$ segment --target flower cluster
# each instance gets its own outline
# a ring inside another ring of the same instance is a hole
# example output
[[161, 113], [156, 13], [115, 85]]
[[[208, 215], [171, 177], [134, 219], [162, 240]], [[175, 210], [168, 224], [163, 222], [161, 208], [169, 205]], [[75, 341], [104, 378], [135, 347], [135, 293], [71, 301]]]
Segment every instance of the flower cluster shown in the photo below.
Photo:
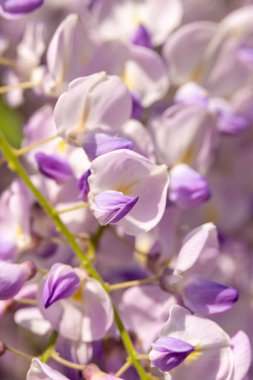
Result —
[[[253, 375], [251, 362], [253, 265], [252, 253], [253, 189], [250, 169], [253, 161], [253, 1], [237, 0], [0, 0], [0, 165], [1, 181], [0, 204], [0, 356], [0, 377], [6, 380], [189, 380], [249, 380]], [[9, 142], [20, 133], [22, 137], [15, 148]], [[17, 355], [17, 365], [13, 366], [13, 355]]]

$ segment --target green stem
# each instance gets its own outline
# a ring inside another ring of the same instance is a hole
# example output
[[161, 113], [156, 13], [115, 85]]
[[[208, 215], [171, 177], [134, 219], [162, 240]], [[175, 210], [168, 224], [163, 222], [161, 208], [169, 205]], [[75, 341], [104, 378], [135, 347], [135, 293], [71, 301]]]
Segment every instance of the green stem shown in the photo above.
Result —
[[[76, 240], [75, 236], [70, 231], [61, 220], [58, 214], [47, 200], [31, 181], [12, 149], [2, 134], [0, 134], [0, 147], [5, 158], [8, 162], [9, 168], [17, 174], [23, 181], [35, 197], [40, 205], [44, 210], [48, 214], [55, 224], [58, 230], [64, 237], [89, 274], [99, 282], [103, 286], [107, 293], [109, 293], [108, 285], [104, 282], [97, 271], [93, 268], [92, 264], [88, 261]], [[141, 380], [147, 380], [148, 376], [138, 359], [136, 357], [136, 353], [133, 344], [129, 335], [123, 324], [121, 319], [115, 306], [114, 307], [114, 317], [124, 345], [130, 358], [138, 373]], [[95, 250], [95, 244], [98, 244], [99, 235], [97, 234], [93, 239], [89, 249]], [[47, 360], [48, 354], [52, 355], [52, 347], [48, 347], [46, 351], [42, 356], [42, 358]], [[103, 227], [97, 233], [102, 234]]]
[[65, 209], [59, 210], [57, 210], [57, 212], [59, 215], [67, 213], [81, 209], [86, 208], [88, 208], [88, 203], [81, 203], [83, 204], [79, 204]]
[[57, 352], [53, 351], [51, 357], [56, 361], [64, 366], [78, 370], [82, 371], [85, 367], [85, 365], [81, 365], [76, 363], [71, 362], [61, 357]]
[[58, 332], [54, 331], [53, 331], [49, 339], [49, 341], [46, 347], [46, 348], [42, 354], [41, 356], [40, 354], [40, 360], [43, 362], [47, 362], [52, 355], [54, 351], [54, 346], [55, 348], [56, 341], [58, 337]]
[[111, 292], [117, 290], [131, 287], [136, 286], [138, 286], [147, 284], [151, 284], [159, 280], [160, 276], [155, 276], [157, 277], [146, 278], [148, 279], [137, 280], [124, 282], [110, 285], [109, 287], [109, 291]]
[[5, 346], [5, 349], [10, 352], [18, 356], [22, 357], [27, 360], [30, 361], [34, 358], [28, 354], [25, 353], [14, 348], [9, 346]]

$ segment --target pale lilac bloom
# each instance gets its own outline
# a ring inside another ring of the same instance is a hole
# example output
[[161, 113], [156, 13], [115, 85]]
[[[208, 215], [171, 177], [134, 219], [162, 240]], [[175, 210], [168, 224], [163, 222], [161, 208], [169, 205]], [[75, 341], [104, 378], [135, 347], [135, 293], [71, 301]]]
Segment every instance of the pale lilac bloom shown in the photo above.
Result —
[[172, 34], [168, 39], [163, 48], [163, 55], [168, 65], [171, 79], [173, 84], [180, 85], [188, 81], [197, 81], [202, 79], [202, 71], [204, 63], [203, 58], [207, 48], [215, 33], [216, 29], [216, 24], [208, 21], [197, 21], [195, 22], [184, 25]]
[[13, 259], [15, 255], [24, 249], [30, 246], [32, 240], [31, 233], [31, 209], [32, 199], [30, 194], [24, 184], [19, 179], [12, 182], [10, 187], [3, 192], [0, 198], [0, 239], [2, 242], [2, 258], [6, 257], [7, 258]]
[[40, 310], [44, 318], [49, 321], [53, 329], [59, 332], [62, 337], [75, 341], [82, 342], [91, 342], [103, 338], [112, 325], [113, 319], [113, 310], [110, 298], [104, 289], [98, 281], [92, 278], [89, 278], [84, 270], [76, 269], [76, 272], [80, 279], [80, 285], [77, 291], [69, 299], [61, 299], [45, 309], [43, 302], [43, 290], [45, 286], [46, 278], [40, 283], [37, 298]]
[[231, 308], [238, 301], [238, 291], [234, 288], [223, 285], [198, 275], [203, 272], [208, 275], [207, 268], [213, 266], [213, 262], [218, 252], [218, 245], [216, 227], [210, 223], [201, 226], [193, 231], [186, 237], [182, 247], [177, 258], [173, 273], [170, 269], [166, 270], [161, 278], [161, 286], [165, 289], [180, 296], [185, 306], [196, 313], [207, 314], [211, 314], [220, 313]]
[[169, 77], [166, 67], [160, 55], [153, 50], [138, 45], [112, 40], [98, 45], [94, 50], [90, 62], [86, 65], [85, 72], [88, 74], [93, 74], [94, 72], [105, 71], [111, 75], [117, 75], [122, 78], [131, 94], [137, 98], [143, 107], [148, 107], [165, 96], [170, 84]]
[[[130, 94], [121, 79], [115, 76], [108, 76], [105, 72], [101, 72], [87, 77], [79, 78], [70, 83], [69, 87], [67, 92], [61, 95], [56, 104], [54, 115], [57, 130], [60, 135], [69, 142], [78, 146], [82, 146], [86, 140], [86, 133], [91, 130], [101, 128], [105, 130], [116, 130], [120, 128], [122, 124], [128, 120], [131, 114], [132, 104]], [[73, 108], [75, 111], [73, 114]]]
[[50, 270], [45, 283], [43, 291], [43, 302], [45, 307], [47, 308], [53, 304], [61, 299], [68, 298], [74, 294], [78, 289], [80, 285], [80, 279], [78, 275], [75, 270], [71, 267], [67, 265], [58, 264], [54, 264]]
[[[106, 3], [100, 0], [96, 0], [91, 9], [93, 15], [96, 20], [94, 33], [97, 34], [100, 39], [105, 40], [119, 39], [125, 41], [129, 40], [132, 37], [137, 25], [144, 25], [150, 33], [153, 45], [158, 45], [162, 44], [170, 33], [179, 25], [182, 17], [182, 8], [180, 0], [161, 0], [158, 2], [155, 0], [142, 0], [137, 2], [134, 0], [127, 0], [123, 1], [119, 0], [108, 0]], [[155, 18], [156, 22], [153, 22]]]
[[206, 179], [187, 165], [183, 164], [178, 164], [173, 167], [170, 172], [170, 180], [169, 195], [169, 199], [176, 204], [179, 208], [186, 209], [198, 206], [205, 202], [209, 200], [211, 196], [211, 192]]
[[[231, 345], [231, 340], [227, 334], [214, 322], [199, 316], [192, 315], [189, 311], [177, 305], [173, 305], [170, 310], [170, 316], [168, 321], [161, 330], [160, 336], [172, 338], [182, 341], [194, 347], [194, 351], [189, 355], [180, 363], [178, 360], [178, 366], [171, 370], [169, 367], [165, 368], [165, 380], [181, 380], [200, 377], [206, 380], [212, 379], [223, 380], [234, 380], [234, 368], [235, 364], [233, 352]], [[155, 354], [156, 361], [159, 365], [158, 354], [160, 353], [153, 349], [150, 354], [150, 359]], [[248, 369], [248, 363], [241, 363], [242, 369]], [[174, 350], [176, 351], [178, 344], [174, 343]], [[170, 345], [168, 349], [173, 350], [173, 346]], [[237, 380], [242, 380], [243, 378], [238, 376]], [[166, 346], [166, 340], [164, 340], [164, 349]], [[159, 355], [162, 356], [163, 352]]]
[[165, 165], [156, 165], [149, 161], [144, 157], [136, 153], [129, 150], [122, 149], [107, 153], [95, 159], [90, 166], [91, 174], [88, 179], [90, 187], [89, 200], [92, 209], [94, 210], [94, 203], [96, 203], [96, 197], [101, 193], [110, 191], [119, 192], [128, 197], [133, 197], [132, 201], [138, 197], [138, 201], [126, 216], [118, 222], [127, 234], [135, 235], [141, 232], [149, 230], [159, 223], [165, 209], [168, 184], [168, 173]]
[[85, 65], [85, 61], [89, 59], [88, 56], [91, 49], [92, 51], [92, 44], [89, 40], [85, 26], [85, 24], [81, 22], [77, 14], [71, 13], [59, 24], [48, 46], [46, 60], [46, 66], [41, 66], [34, 72], [33, 79], [41, 81], [41, 91], [49, 96], [57, 97], [65, 90], [70, 81], [79, 77], [82, 75], [82, 70]]
[[[212, 148], [215, 123], [214, 118], [206, 110], [206, 108], [198, 104], [175, 104], [166, 109], [162, 114], [150, 120], [148, 127], [153, 139], [155, 149], [155, 153], [159, 162], [172, 166], [178, 163], [185, 163], [197, 169], [199, 165], [206, 168], [210, 159], [210, 149]], [[198, 161], [201, 156], [201, 165]], [[208, 141], [211, 137], [211, 142]]]
[[249, 126], [247, 118], [240, 114], [234, 111], [232, 106], [233, 105], [221, 98], [212, 98], [208, 96], [208, 92], [202, 87], [192, 82], [190, 82], [180, 87], [176, 93], [175, 98], [176, 102], [187, 104], [194, 104], [202, 106], [206, 108], [206, 112], [212, 114], [216, 120], [216, 127], [219, 132], [223, 134], [230, 135], [236, 135], [245, 131]]
[[17, 264], [5, 262], [6, 261], [1, 261], [0, 266], [1, 267], [0, 274], [0, 300], [4, 300], [12, 298], [21, 290], [26, 281], [30, 280], [36, 273], [36, 267], [34, 263], [30, 261], [27, 261], [21, 264]]
[[26, 376], [26, 380], [70, 380], [59, 372], [53, 369], [49, 366], [38, 359], [37, 358], [33, 358], [28, 372]]

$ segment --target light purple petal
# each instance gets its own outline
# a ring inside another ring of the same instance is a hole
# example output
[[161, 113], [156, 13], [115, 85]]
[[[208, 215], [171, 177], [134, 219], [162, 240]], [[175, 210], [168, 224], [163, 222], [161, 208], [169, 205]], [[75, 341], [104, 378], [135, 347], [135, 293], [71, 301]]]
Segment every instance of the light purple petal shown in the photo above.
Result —
[[7, 14], [14, 15], [24, 15], [33, 11], [40, 7], [43, 4], [44, 0], [1, 0], [0, 2], [0, 6], [1, 6], [4, 12], [4, 14], [9, 15]]
[[94, 212], [95, 217], [98, 219], [100, 224], [105, 225], [111, 223], [115, 223], [122, 219], [126, 215], [128, 214], [135, 205], [139, 198], [138, 196], [127, 196], [120, 192], [109, 190], [96, 195], [94, 201], [91, 206]]
[[198, 276], [191, 276], [183, 288], [183, 299], [186, 306], [196, 313], [205, 314], [213, 314], [223, 312], [231, 308], [237, 302], [238, 298], [238, 291], [234, 288], [223, 285], [206, 279]]
[[224, 134], [231, 135], [236, 135], [241, 133], [248, 129], [249, 125], [248, 121], [242, 116], [234, 114], [230, 112], [221, 111], [217, 113], [218, 120], [217, 125], [218, 131]]
[[179, 365], [193, 352], [195, 348], [190, 344], [179, 339], [174, 338], [170, 337], [160, 337], [156, 342], [152, 344], [152, 349], [150, 353], [149, 352], [149, 356], [151, 363], [151, 367], [155, 367], [165, 372], [170, 370]]
[[67, 265], [58, 264], [54, 264], [51, 269], [47, 277], [43, 290], [43, 302], [46, 309], [55, 302], [61, 299], [68, 298], [76, 292], [80, 285], [80, 279], [75, 270], [71, 267]]
[[65, 158], [60, 156], [56, 154], [50, 155], [40, 152], [41, 153], [36, 153], [35, 157], [37, 161], [40, 172], [47, 177], [52, 179], [56, 181], [57, 183], [61, 184], [73, 178], [73, 173], [71, 168], [69, 164]]
[[84, 143], [83, 147], [87, 155], [92, 162], [95, 158], [108, 152], [120, 149], [133, 149], [133, 143], [129, 140], [118, 136], [114, 136], [101, 132], [87, 133], [87, 137]]
[[145, 47], [151, 49], [153, 48], [152, 39], [150, 34], [146, 27], [144, 25], [140, 24], [136, 29], [131, 39], [131, 41], [133, 44]]
[[183, 209], [188, 209], [202, 204], [210, 199], [211, 193], [206, 179], [187, 165], [183, 164], [176, 165], [171, 171], [170, 176], [169, 199], [174, 202], [175, 202], [177, 206]]
[[205, 256], [207, 258], [208, 262], [211, 261], [213, 262], [218, 253], [219, 246], [218, 242], [217, 231], [215, 225], [211, 223], [206, 223], [195, 229], [188, 234], [183, 241], [183, 245], [179, 253], [175, 267], [175, 273], [180, 274], [188, 270], [195, 265], [197, 261], [201, 260], [201, 256]]
[[249, 338], [243, 331], [238, 331], [235, 336], [233, 336], [231, 340], [233, 348], [234, 362], [234, 380], [239, 380], [244, 379], [248, 372], [251, 362], [251, 346]]
[[89, 187], [88, 178], [89, 177], [91, 173], [90, 170], [88, 170], [78, 179], [77, 184], [78, 187], [80, 192], [79, 195], [79, 199], [84, 199], [82, 200], [87, 201], [87, 197], [90, 189]]
[[32, 261], [27, 261], [21, 264], [17, 264], [9, 263], [1, 260], [0, 265], [0, 299], [3, 300], [9, 299], [15, 296], [21, 289], [25, 283], [27, 281], [33, 277], [36, 272], [36, 268]]

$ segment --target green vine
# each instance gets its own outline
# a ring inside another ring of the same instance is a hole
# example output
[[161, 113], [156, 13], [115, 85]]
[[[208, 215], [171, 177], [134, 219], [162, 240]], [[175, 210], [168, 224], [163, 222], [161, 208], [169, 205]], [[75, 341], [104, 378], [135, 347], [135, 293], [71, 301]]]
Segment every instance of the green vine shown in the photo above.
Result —
[[[97, 271], [93, 267], [91, 263], [90, 263], [77, 242], [75, 237], [62, 221], [57, 212], [31, 181], [28, 175], [16, 156], [14, 150], [6, 140], [2, 133], [0, 135], [0, 145], [4, 157], [8, 164], [9, 168], [17, 174], [23, 181], [34, 196], [42, 208], [49, 216], [53, 221], [58, 231], [62, 234], [69, 245], [91, 277], [97, 280], [101, 284], [109, 295], [109, 286], [103, 280]], [[141, 380], [148, 380], [149, 376], [144, 369], [139, 361], [130, 337], [125, 327], [115, 306], [113, 306], [115, 322], [118, 328], [122, 341], [131, 360], [138, 373]], [[51, 343], [42, 356], [43, 360], [48, 360], [52, 352], [53, 352]], [[89, 250], [95, 251], [99, 238], [97, 235], [92, 241], [89, 247]], [[102, 228], [99, 232], [102, 233]]]

